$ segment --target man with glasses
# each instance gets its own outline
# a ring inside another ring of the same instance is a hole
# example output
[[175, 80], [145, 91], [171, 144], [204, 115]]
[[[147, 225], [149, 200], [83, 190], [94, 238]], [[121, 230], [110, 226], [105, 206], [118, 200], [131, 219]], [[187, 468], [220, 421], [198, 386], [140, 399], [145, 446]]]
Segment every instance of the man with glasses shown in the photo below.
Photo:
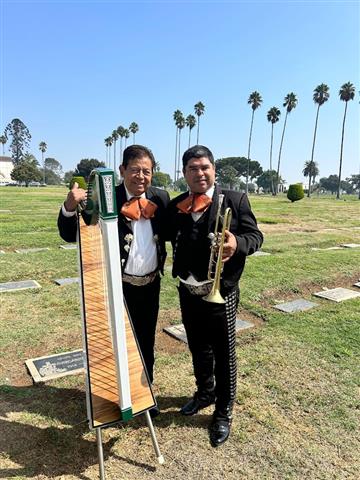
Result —
[[[155, 333], [159, 307], [160, 275], [163, 271], [166, 254], [163, 232], [163, 220], [166, 207], [169, 201], [169, 195], [166, 191], [150, 186], [155, 165], [153, 153], [146, 147], [139, 145], [131, 145], [123, 151], [123, 162], [119, 169], [124, 182], [116, 187], [116, 199], [118, 211], [118, 228], [122, 271], [123, 291], [126, 302], [144, 360], [150, 381], [153, 382], [154, 353]], [[77, 220], [76, 209], [79, 203], [86, 200], [86, 191], [80, 188], [76, 183], [69, 193], [60, 211], [58, 219], [58, 226], [61, 237], [68, 242], [76, 241]], [[149, 412], [154, 417], [160, 412], [156, 407]]]

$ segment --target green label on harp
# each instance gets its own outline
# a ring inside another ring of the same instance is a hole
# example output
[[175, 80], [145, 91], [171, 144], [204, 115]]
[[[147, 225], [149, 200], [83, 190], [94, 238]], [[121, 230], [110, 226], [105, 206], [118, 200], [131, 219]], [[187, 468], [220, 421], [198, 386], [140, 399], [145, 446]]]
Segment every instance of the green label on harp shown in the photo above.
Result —
[[88, 185], [88, 196], [85, 211], [84, 219], [87, 224], [93, 224], [97, 222], [99, 216], [105, 220], [117, 218], [117, 213], [115, 193], [115, 187], [114, 174], [113, 170], [106, 168], [95, 168], [90, 175]]

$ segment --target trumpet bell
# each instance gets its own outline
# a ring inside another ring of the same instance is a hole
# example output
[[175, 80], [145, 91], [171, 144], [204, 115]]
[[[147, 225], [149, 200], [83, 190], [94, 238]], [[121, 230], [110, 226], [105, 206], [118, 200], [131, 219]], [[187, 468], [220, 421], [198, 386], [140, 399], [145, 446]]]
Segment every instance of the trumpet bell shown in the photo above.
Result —
[[203, 300], [211, 303], [224, 304], [226, 303], [219, 290], [215, 290], [215, 292], [212, 292], [212, 291], [207, 295], [203, 297]]

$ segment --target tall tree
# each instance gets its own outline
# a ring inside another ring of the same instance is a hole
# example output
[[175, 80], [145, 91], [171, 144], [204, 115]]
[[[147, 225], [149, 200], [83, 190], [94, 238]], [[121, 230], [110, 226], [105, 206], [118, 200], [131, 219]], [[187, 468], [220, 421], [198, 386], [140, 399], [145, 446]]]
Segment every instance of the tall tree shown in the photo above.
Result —
[[340, 99], [345, 102], [345, 107], [343, 120], [342, 131], [341, 143], [340, 154], [338, 182], [337, 196], [336, 197], [338, 200], [340, 197], [341, 175], [342, 168], [343, 152], [344, 135], [346, 116], [347, 112], [347, 108], [349, 100], [353, 100], [355, 95], [355, 88], [353, 84], [348, 82], [341, 86], [339, 93]]
[[111, 137], [112, 137], [113, 141], [114, 148], [113, 149], [113, 169], [115, 173], [116, 171], [116, 141], [118, 140], [119, 136], [119, 134], [117, 130], [113, 130]]
[[200, 101], [194, 105], [194, 109], [195, 113], [197, 116], [197, 144], [199, 144], [199, 134], [200, 120], [200, 116], [204, 114], [205, 109], [205, 105]]
[[[312, 163], [314, 160], [314, 153], [316, 138], [319, 113], [320, 108], [329, 98], [329, 88], [326, 84], [322, 83], [315, 88], [313, 94], [313, 100], [317, 107], [316, 119], [315, 124], [313, 140], [311, 159]], [[310, 176], [309, 178], [309, 183], [308, 192], [307, 196], [310, 197], [311, 193], [311, 187]]]
[[188, 148], [190, 148], [191, 136], [191, 131], [194, 127], [196, 124], [196, 119], [194, 115], [191, 114], [187, 116], [185, 120], [186, 125], [189, 129], [189, 135]]
[[317, 162], [306, 161], [304, 165], [303, 173], [304, 177], [309, 177], [309, 183], [314, 185], [316, 177], [320, 174]]
[[42, 140], [39, 144], [39, 150], [41, 151], [42, 155], [43, 174], [43, 183], [45, 186], [46, 182], [46, 166], [44, 160], [44, 153], [46, 152], [47, 148], [47, 144], [43, 141]]
[[[288, 114], [295, 108], [296, 108], [298, 100], [297, 101], [296, 95], [292, 92], [288, 94], [287, 94], [284, 100], [283, 107], [286, 107], [286, 111], [280, 145], [279, 150], [278, 162], [277, 169], [277, 178], [279, 178], [280, 166], [280, 162], [281, 156], [284, 137], [286, 126]], [[275, 194], [277, 194], [279, 185], [278, 182], [276, 185]]]
[[7, 144], [7, 138], [5, 134], [1, 136], [0, 137], [0, 141], [2, 144], [2, 154], [5, 155], [5, 147], [4, 149], [6, 142]]
[[12, 139], [10, 146], [10, 149], [12, 153], [12, 157], [14, 165], [15, 165], [22, 160], [26, 152], [25, 149], [29, 146], [31, 138], [31, 134], [25, 124], [19, 119], [14, 119], [5, 127], [5, 135], [8, 139], [10, 136]]
[[181, 131], [185, 126], [185, 119], [182, 113], [180, 111], [180, 115], [178, 115], [176, 124], [179, 132], [178, 139], [178, 153], [177, 168], [177, 172], [176, 170], [177, 175], [176, 179], [178, 179], [181, 171], [180, 167], [181, 147]]
[[130, 136], [130, 133], [128, 129], [124, 129], [125, 146], [126, 149], [127, 144], [127, 140]]
[[247, 157], [248, 163], [246, 175], [246, 195], [248, 192], [249, 173], [250, 163], [250, 150], [252, 135], [254, 116], [255, 110], [259, 107], [260, 107], [262, 102], [262, 98], [260, 94], [256, 91], [255, 91], [250, 94], [250, 95], [247, 103], [250, 104], [252, 109], [251, 124], [249, 136], [248, 151], [248, 155]]
[[[274, 187], [273, 178], [272, 171], [273, 173], [272, 166], [272, 161], [273, 139], [273, 134], [274, 124], [278, 122], [280, 118], [281, 113], [279, 109], [278, 108], [274, 106], [267, 113], [267, 120], [272, 123], [271, 124], [271, 133], [270, 154], [270, 161], [271, 183], [271, 191], [273, 195], [274, 193]], [[276, 182], [278, 182], [277, 175], [276, 177]]]
[[129, 127], [130, 132], [133, 134], [133, 144], [135, 144], [135, 134], [139, 131], [139, 127], [137, 123], [136, 122], [132, 122]]
[[106, 164], [109, 168], [110, 166], [111, 161], [110, 158], [110, 149], [113, 142], [113, 140], [111, 136], [108, 137], [104, 139], [104, 140], [106, 148]]
[[174, 182], [176, 182], [177, 178], [177, 167], [178, 147], [178, 143], [179, 129], [177, 124], [179, 116], [182, 116], [182, 112], [180, 110], [176, 110], [173, 115], [173, 118], [175, 122], [176, 128], [176, 135], [175, 152], [174, 171]]
[[123, 126], [119, 126], [117, 129], [117, 132], [119, 136], [120, 140], [120, 144], [119, 161], [120, 166], [122, 162], [123, 146], [123, 141], [125, 129]]

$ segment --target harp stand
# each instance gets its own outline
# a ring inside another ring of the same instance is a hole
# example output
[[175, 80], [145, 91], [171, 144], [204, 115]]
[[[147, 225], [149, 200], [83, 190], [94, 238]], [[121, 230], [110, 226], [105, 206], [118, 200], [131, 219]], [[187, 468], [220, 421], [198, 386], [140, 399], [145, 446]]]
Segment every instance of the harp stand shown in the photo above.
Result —
[[123, 300], [117, 220], [117, 211], [114, 190], [114, 175], [112, 170], [101, 168], [93, 170], [90, 176], [87, 202], [78, 223], [79, 227], [78, 242], [79, 242], [80, 282], [83, 324], [83, 336], [86, 372], [86, 395], [89, 424], [96, 432], [100, 479], [105, 480], [105, 474], [102, 435], [102, 428], [120, 421], [130, 420], [135, 415], [144, 413], [159, 464], [163, 464], [164, 460], [159, 448], [149, 411], [156, 403], [129, 315]]

